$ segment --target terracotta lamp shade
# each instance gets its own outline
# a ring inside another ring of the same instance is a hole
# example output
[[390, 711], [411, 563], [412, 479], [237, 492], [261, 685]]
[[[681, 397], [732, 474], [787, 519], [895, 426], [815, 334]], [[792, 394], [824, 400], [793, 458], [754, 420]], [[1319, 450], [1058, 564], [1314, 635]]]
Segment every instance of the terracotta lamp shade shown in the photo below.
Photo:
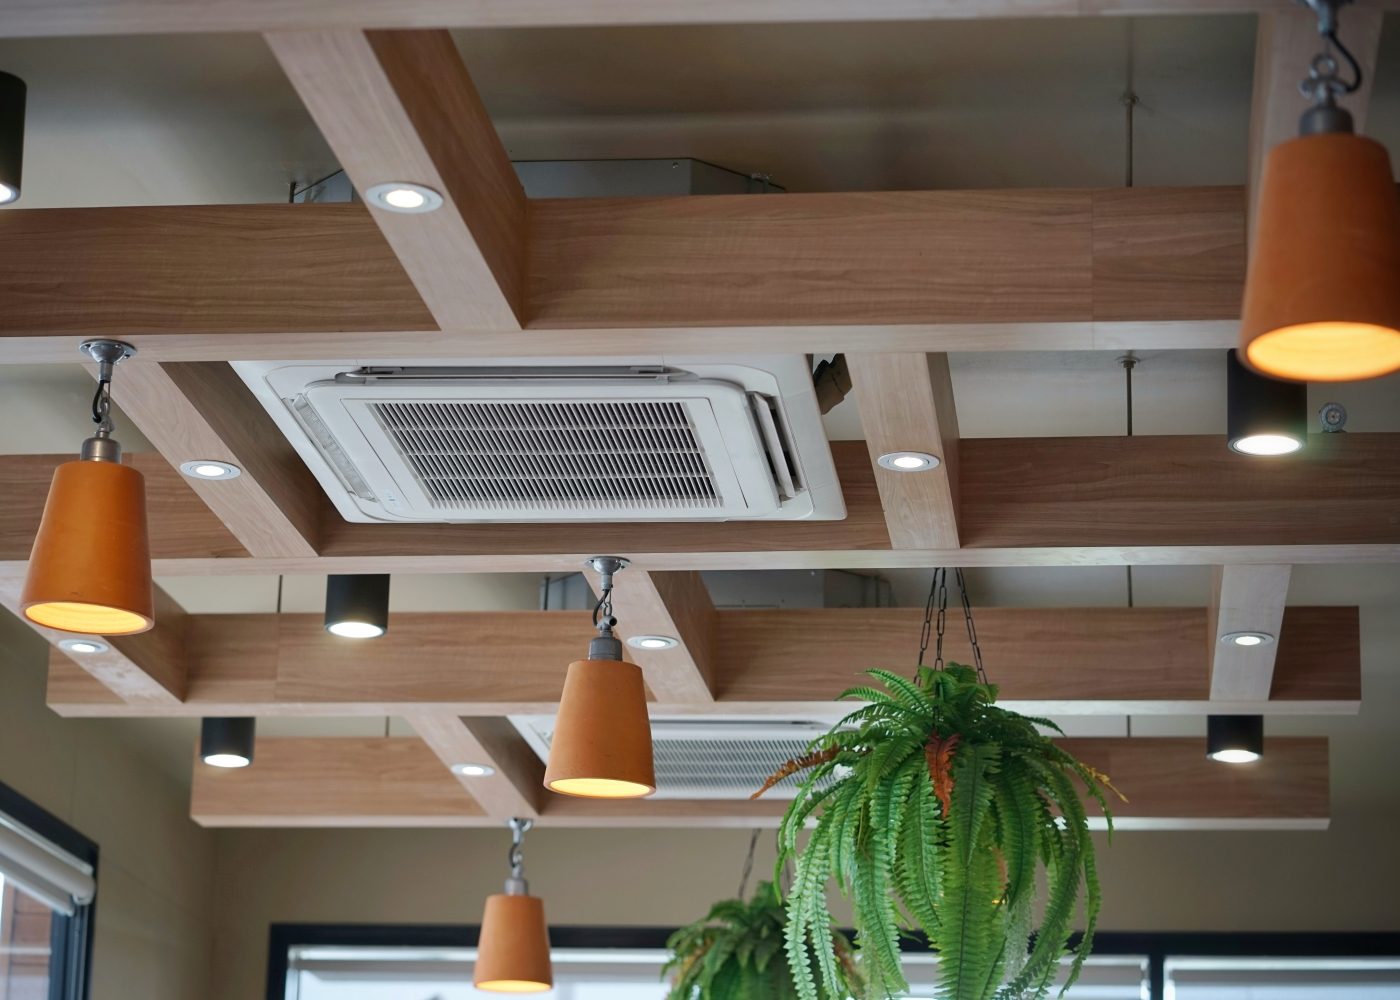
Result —
[[71, 461], [56, 469], [30, 559], [22, 600], [24, 616], [40, 625], [69, 632], [111, 636], [145, 632], [155, 623], [143, 476], [138, 471], [114, 461]]
[[1253, 369], [1274, 378], [1327, 382], [1374, 378], [1400, 369], [1400, 202], [1386, 149], [1372, 140], [1346, 132], [1306, 135], [1277, 145], [1269, 154], [1262, 177], [1256, 224], [1244, 299], [1241, 354]]
[[620, 660], [581, 660], [569, 664], [544, 779], [545, 786], [556, 793], [587, 798], [639, 798], [653, 794], [656, 786], [645, 688], [640, 667]]
[[480, 990], [504, 993], [534, 993], [548, 991], [553, 985], [548, 932], [542, 899], [524, 894], [493, 894], [486, 899], [473, 978], [474, 986]]

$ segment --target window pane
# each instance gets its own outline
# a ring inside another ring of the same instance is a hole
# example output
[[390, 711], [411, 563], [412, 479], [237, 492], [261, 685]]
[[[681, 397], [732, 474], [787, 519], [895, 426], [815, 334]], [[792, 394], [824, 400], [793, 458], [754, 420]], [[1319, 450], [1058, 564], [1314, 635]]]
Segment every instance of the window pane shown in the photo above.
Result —
[[16, 886], [0, 877], [0, 1000], [47, 1000], [49, 995], [52, 913], [46, 906], [18, 890]]
[[1325, 997], [1329, 1000], [1400, 1000], [1400, 959], [1183, 959], [1168, 959], [1166, 966], [1166, 993], [1168, 1000], [1308, 1000]]

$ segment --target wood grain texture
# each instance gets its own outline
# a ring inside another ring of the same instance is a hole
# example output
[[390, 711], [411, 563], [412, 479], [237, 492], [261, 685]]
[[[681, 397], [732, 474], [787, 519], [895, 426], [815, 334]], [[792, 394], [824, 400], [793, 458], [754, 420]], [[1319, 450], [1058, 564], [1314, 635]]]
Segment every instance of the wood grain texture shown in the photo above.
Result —
[[[494, 826], [500, 822], [474, 806], [424, 743], [414, 739], [261, 739], [253, 766], [229, 771], [195, 765], [191, 811], [194, 820], [205, 827], [366, 826]], [[1225, 766], [1206, 759], [1200, 739], [1065, 739], [1065, 749], [1108, 773], [1132, 801], [1114, 804], [1115, 820], [1125, 829], [1206, 829], [1325, 828], [1330, 814], [1327, 740], [1312, 738], [1270, 738], [1264, 759], [1253, 765]], [[775, 827], [787, 804], [777, 800], [638, 800], [630, 802], [598, 802], [551, 796], [538, 822], [545, 827]]]
[[427, 746], [416, 738], [279, 738], [258, 740], [253, 765], [237, 769], [211, 768], [195, 760], [191, 799], [191, 818], [204, 827], [295, 827], [452, 826], [490, 820]]
[[[191, 615], [184, 639], [189, 683], [184, 701], [155, 707], [115, 704], [59, 675], [51, 685], [50, 706], [64, 715], [379, 715], [489, 716], [554, 712], [568, 661], [578, 658], [592, 632], [586, 612], [397, 613], [387, 636], [368, 643], [327, 635], [318, 615]], [[1211, 697], [1205, 609], [983, 609], [976, 611], [981, 642], [1003, 697], [1024, 711], [1057, 708], [1079, 714], [1205, 710]], [[715, 612], [713, 674], [714, 700], [657, 694], [653, 711], [671, 713], [845, 712], [829, 703], [872, 665], [905, 671], [912, 664], [922, 608], [802, 610], [724, 610]], [[1354, 608], [1291, 608], [1286, 616], [1273, 698], [1220, 701], [1217, 709], [1279, 713], [1355, 711], [1360, 691], [1359, 622]], [[967, 661], [965, 637], [949, 630], [947, 658]]]
[[1243, 193], [1236, 187], [1174, 189], [1126, 188], [1093, 192], [1093, 317], [1096, 321], [1216, 319], [1240, 313], [1246, 261]]
[[[189, 557], [222, 559], [248, 556], [246, 550], [194, 492], [186, 479], [172, 468], [164, 458], [154, 453], [128, 453], [123, 460], [142, 473], [145, 479], [149, 537], [153, 559], [179, 559]], [[27, 563], [56, 465], [78, 458], [74, 455], [0, 455], [0, 494], [6, 501], [0, 505], [0, 558]]]
[[545, 795], [543, 784], [544, 764], [508, 719], [496, 717], [461, 717], [430, 713], [413, 713], [405, 717], [416, 733], [447, 768], [468, 763], [487, 765], [495, 770], [491, 775], [466, 776], [451, 772], [488, 815], [502, 821], [512, 817], [537, 818]]
[[[404, 0], [386, 6], [381, 0], [207, 0], [199, 4], [171, 3], [167, 0], [4, 0], [0, 5], [0, 35], [17, 37], [36, 36], [190, 32], [248, 32], [316, 27], [426, 28], [437, 27], [469, 28], [680, 24], [781, 23], [1125, 15], [1239, 14], [1289, 9], [1292, 0], [815, 0], [605, 0], [583, 4], [570, 0]], [[1394, 10], [1396, 0], [1359, 0], [1362, 6]]]
[[65, 338], [68, 357], [82, 334], [179, 336], [193, 333], [433, 330], [433, 320], [363, 205], [245, 205], [13, 210], [0, 214], [0, 280], [7, 309], [0, 311], [0, 337], [33, 334]]
[[1244, 631], [1262, 632], [1277, 639], [1281, 634], [1291, 570], [1289, 565], [1217, 566], [1212, 568], [1212, 593], [1205, 639], [1211, 664], [1211, 695], [1214, 700], [1267, 699], [1270, 694], [1278, 643], [1267, 642], [1251, 647], [1243, 647], [1223, 639], [1228, 633]]
[[[893, 549], [957, 548], [959, 541], [957, 522], [959, 434], [947, 354], [851, 354], [846, 354], [867, 447]], [[929, 453], [941, 461], [937, 468], [916, 472], [898, 472], [878, 466], [878, 457], [897, 450]]]
[[[103, 688], [102, 702], [169, 709], [179, 704], [185, 695], [187, 686], [187, 661], [185, 655], [187, 617], [183, 609], [161, 588], [155, 586], [153, 595], [156, 625], [148, 631], [132, 635], [99, 637], [108, 647], [106, 651], [82, 654], [59, 651], [60, 640], [74, 638], [74, 634], [37, 625], [22, 615], [20, 599], [24, 582], [22, 577], [0, 577], [0, 604], [51, 644], [54, 653]], [[74, 692], [82, 695], [85, 684], [74, 685]]]
[[[624, 654], [641, 668], [650, 693], [659, 702], [704, 704], [714, 702], [713, 689], [716, 613], [707, 588], [699, 573], [693, 571], [649, 572], [628, 569], [614, 576], [614, 605], [618, 624], [615, 631], [624, 641], [638, 635], [660, 635], [680, 639], [680, 645], [672, 649], [652, 650], [626, 645]], [[595, 574], [586, 574], [595, 594], [599, 591]]]
[[518, 328], [523, 294], [525, 195], [448, 31], [366, 32], [350, 29], [273, 32], [265, 38], [362, 198], [373, 184], [403, 180], [427, 186], [442, 195], [445, 203], [436, 211], [408, 215], [365, 203], [437, 322], [442, 328]]
[[1091, 193], [1063, 191], [964, 191], [818, 194], [660, 198], [535, 200], [531, 202], [529, 324], [551, 327], [870, 323], [1063, 321], [1091, 319]]
[[[1267, 154], [1276, 144], [1298, 136], [1299, 118], [1309, 105], [1298, 88], [1320, 46], [1315, 13], [1297, 5], [1284, 9], [1261, 12], [1257, 20], [1254, 77], [1249, 138], [1249, 165], [1246, 208], [1252, 211]], [[1343, 39], [1363, 69], [1361, 89], [1339, 102], [1352, 114], [1357, 133], [1364, 132], [1379, 50], [1383, 12], [1378, 5], [1349, 5], [1341, 17]]]
[[253, 557], [315, 557], [324, 492], [262, 406], [227, 364], [215, 362], [160, 365], [137, 359], [122, 365], [118, 401], [127, 415], [177, 471], [181, 462], [197, 459], [229, 462], [243, 471], [235, 479], [214, 481], [185, 477], [188, 484]]
[[1092, 546], [1126, 544], [1142, 546], [1239, 545], [1280, 545], [1275, 563], [1292, 562], [1283, 546], [1311, 544], [1400, 543], [1400, 434], [1310, 435], [1306, 449], [1293, 461], [1262, 463], [1229, 450], [1220, 436], [988, 439], [964, 441], [961, 451], [962, 535], [965, 546]]

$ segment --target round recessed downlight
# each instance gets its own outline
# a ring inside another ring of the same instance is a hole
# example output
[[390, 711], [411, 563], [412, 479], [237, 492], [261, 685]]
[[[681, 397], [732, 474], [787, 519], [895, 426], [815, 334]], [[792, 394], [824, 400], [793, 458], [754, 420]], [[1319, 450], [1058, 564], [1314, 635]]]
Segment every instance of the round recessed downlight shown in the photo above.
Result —
[[495, 774], [495, 768], [486, 764], [474, 763], [459, 763], [451, 766], [452, 773], [466, 777], [487, 777]]
[[182, 473], [193, 478], [208, 480], [224, 480], [236, 478], [241, 474], [241, 469], [237, 466], [225, 462], [214, 460], [194, 460], [181, 463], [180, 468]]
[[1247, 436], [1230, 442], [1230, 446], [1234, 451], [1253, 456], [1274, 456], [1290, 454], [1299, 450], [1303, 445], [1303, 441], [1299, 438], [1287, 435], [1266, 433]]
[[338, 621], [326, 626], [327, 631], [341, 637], [356, 639], [376, 638], [384, 634], [385, 629], [377, 624], [355, 621]]
[[109, 650], [107, 644], [93, 639], [70, 639], [62, 639], [58, 644], [61, 649], [71, 653], [88, 654], [100, 653]]
[[410, 214], [430, 212], [440, 207], [443, 203], [443, 198], [438, 192], [425, 186], [406, 182], [389, 182], [372, 186], [366, 190], [366, 199], [378, 207], [391, 211]]
[[878, 456], [877, 463], [883, 468], [899, 472], [913, 472], [930, 470], [938, 467], [940, 459], [930, 454], [918, 452], [893, 452]]
[[248, 766], [251, 762], [247, 757], [238, 754], [228, 753], [214, 753], [201, 758], [206, 765], [223, 768], [239, 768]]
[[658, 650], [676, 648], [679, 644], [679, 640], [673, 637], [658, 635], [638, 635], [627, 638], [627, 644], [634, 648], [650, 650]]
[[1223, 634], [1220, 641], [1242, 647], [1252, 647], [1264, 645], [1273, 642], [1274, 638], [1271, 634], [1257, 631], [1238, 631]]
[[1235, 748], [1236, 749], [1225, 749], [1214, 752], [1209, 755], [1215, 761], [1234, 764], [1249, 763], [1259, 760], [1260, 754], [1251, 750]]

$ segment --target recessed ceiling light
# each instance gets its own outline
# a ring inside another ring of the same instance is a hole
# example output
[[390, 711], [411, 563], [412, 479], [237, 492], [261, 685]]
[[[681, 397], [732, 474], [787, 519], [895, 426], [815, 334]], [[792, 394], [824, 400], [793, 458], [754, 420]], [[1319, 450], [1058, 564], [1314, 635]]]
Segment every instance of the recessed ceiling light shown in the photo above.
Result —
[[487, 777], [495, 774], [495, 768], [485, 764], [473, 763], [459, 763], [451, 766], [452, 772], [458, 775], [468, 777]]
[[657, 650], [675, 648], [680, 644], [678, 639], [669, 636], [655, 635], [638, 635], [627, 638], [627, 643], [634, 648], [653, 650]]
[[241, 469], [237, 466], [225, 462], [214, 460], [194, 460], [185, 462], [180, 465], [181, 472], [190, 477], [207, 480], [224, 480], [236, 478], [241, 474]]
[[70, 639], [62, 639], [58, 644], [60, 648], [68, 652], [83, 654], [91, 654], [105, 652], [109, 649], [108, 645], [94, 639]]
[[1271, 634], [1257, 631], [1236, 631], [1222, 635], [1220, 641], [1242, 647], [1251, 647], [1263, 645], [1273, 642], [1274, 638]]
[[373, 204], [386, 210], [408, 214], [429, 212], [441, 207], [444, 199], [438, 192], [425, 186], [406, 182], [389, 182], [372, 186], [366, 190], [366, 198]]
[[884, 454], [878, 457], [877, 462], [881, 467], [894, 471], [903, 472], [913, 472], [930, 470], [936, 468], [940, 463], [940, 459], [935, 456], [926, 453], [905, 451]]

